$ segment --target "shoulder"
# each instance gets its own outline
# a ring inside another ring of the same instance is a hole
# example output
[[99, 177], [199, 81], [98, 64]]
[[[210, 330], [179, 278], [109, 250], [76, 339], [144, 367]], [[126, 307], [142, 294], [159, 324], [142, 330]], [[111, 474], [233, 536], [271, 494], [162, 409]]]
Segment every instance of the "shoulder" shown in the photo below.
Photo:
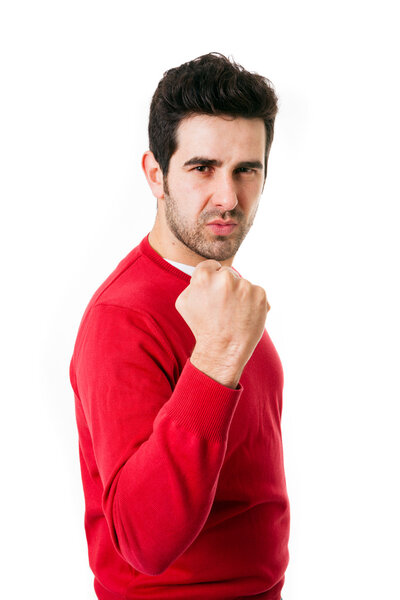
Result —
[[86, 308], [85, 314], [98, 304], [107, 304], [147, 312], [151, 314], [164, 306], [168, 307], [171, 302], [175, 303], [176, 298], [190, 282], [190, 277], [171, 265], [152, 249], [146, 236], [129, 254], [122, 259], [114, 270], [96, 290]]
[[181, 273], [160, 257], [154, 259], [149, 249], [146, 253], [147, 246], [143, 241], [127, 255], [94, 293], [82, 317], [75, 345], [75, 355], [79, 355], [81, 348], [88, 336], [99, 342], [107, 337], [118, 343], [125, 339], [127, 343], [134, 338], [139, 341], [146, 338], [148, 342], [160, 344], [179, 354], [182, 348], [182, 361], [195, 342], [191, 333], [175, 306], [176, 299], [190, 281], [190, 277]]

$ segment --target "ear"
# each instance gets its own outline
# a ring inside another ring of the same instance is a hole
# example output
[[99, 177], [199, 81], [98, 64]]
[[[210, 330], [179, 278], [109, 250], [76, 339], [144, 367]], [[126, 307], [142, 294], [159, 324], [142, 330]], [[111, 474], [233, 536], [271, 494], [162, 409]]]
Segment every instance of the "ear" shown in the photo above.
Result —
[[145, 175], [149, 185], [153, 194], [157, 199], [164, 198], [163, 175], [159, 164], [156, 160], [153, 153], [149, 150], [144, 153], [141, 164]]

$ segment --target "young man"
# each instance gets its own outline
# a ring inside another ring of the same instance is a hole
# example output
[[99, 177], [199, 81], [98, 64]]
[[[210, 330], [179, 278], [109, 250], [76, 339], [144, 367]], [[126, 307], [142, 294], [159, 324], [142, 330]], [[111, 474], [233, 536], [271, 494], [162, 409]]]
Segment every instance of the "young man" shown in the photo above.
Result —
[[85, 522], [90, 564], [95, 576], [95, 589], [99, 600], [164, 599], [227, 600], [253, 598], [280, 600], [288, 557], [289, 508], [285, 482], [280, 425], [282, 405], [283, 372], [280, 360], [264, 326], [269, 307], [264, 290], [241, 277], [231, 266], [237, 250], [252, 225], [264, 186], [278, 100], [269, 81], [214, 52], [165, 72], [152, 99], [149, 124], [150, 150], [143, 155], [142, 166], [157, 205], [157, 216], [151, 232], [127, 255], [92, 297], [81, 322], [69, 371], [75, 396], [82, 478], [86, 505]]

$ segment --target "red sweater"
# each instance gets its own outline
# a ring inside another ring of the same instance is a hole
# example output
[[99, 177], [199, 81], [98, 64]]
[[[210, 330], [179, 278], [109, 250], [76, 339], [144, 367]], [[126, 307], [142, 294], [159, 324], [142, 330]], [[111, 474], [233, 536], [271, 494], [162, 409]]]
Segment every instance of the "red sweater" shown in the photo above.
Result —
[[195, 342], [194, 335], [174, 306], [176, 298], [190, 282], [190, 276], [171, 265], [152, 249], [146, 236], [122, 261], [92, 297], [81, 322], [70, 366], [70, 377], [75, 397], [81, 469], [85, 498], [85, 523], [90, 565], [95, 577], [95, 590], [100, 600], [161, 599], [228, 600], [250, 598], [279, 600], [288, 560], [289, 508], [285, 482], [280, 425], [283, 381], [282, 365], [266, 330], [245, 368], [236, 390], [215, 381], [192, 365], [190, 358]]

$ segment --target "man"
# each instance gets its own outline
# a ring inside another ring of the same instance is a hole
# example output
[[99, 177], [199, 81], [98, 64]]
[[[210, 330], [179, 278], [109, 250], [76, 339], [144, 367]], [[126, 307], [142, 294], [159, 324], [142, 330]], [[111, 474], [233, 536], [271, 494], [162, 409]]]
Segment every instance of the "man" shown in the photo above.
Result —
[[283, 379], [281, 362], [264, 326], [269, 307], [264, 290], [245, 280], [232, 267], [233, 258], [254, 220], [264, 184], [278, 101], [269, 80], [248, 71], [218, 53], [210, 53], [166, 72], [152, 99], [149, 124], [150, 150], [144, 153], [142, 166], [153, 195], [157, 198], [157, 216], [151, 232], [126, 256], [90, 300], [80, 326], [71, 363], [70, 376], [75, 395], [81, 466], [86, 505], [85, 522], [90, 564], [95, 576], [95, 590], [100, 600], [123, 600], [151, 598], [231, 600], [249, 598], [280, 600], [288, 556], [289, 508], [285, 482], [280, 425]]

